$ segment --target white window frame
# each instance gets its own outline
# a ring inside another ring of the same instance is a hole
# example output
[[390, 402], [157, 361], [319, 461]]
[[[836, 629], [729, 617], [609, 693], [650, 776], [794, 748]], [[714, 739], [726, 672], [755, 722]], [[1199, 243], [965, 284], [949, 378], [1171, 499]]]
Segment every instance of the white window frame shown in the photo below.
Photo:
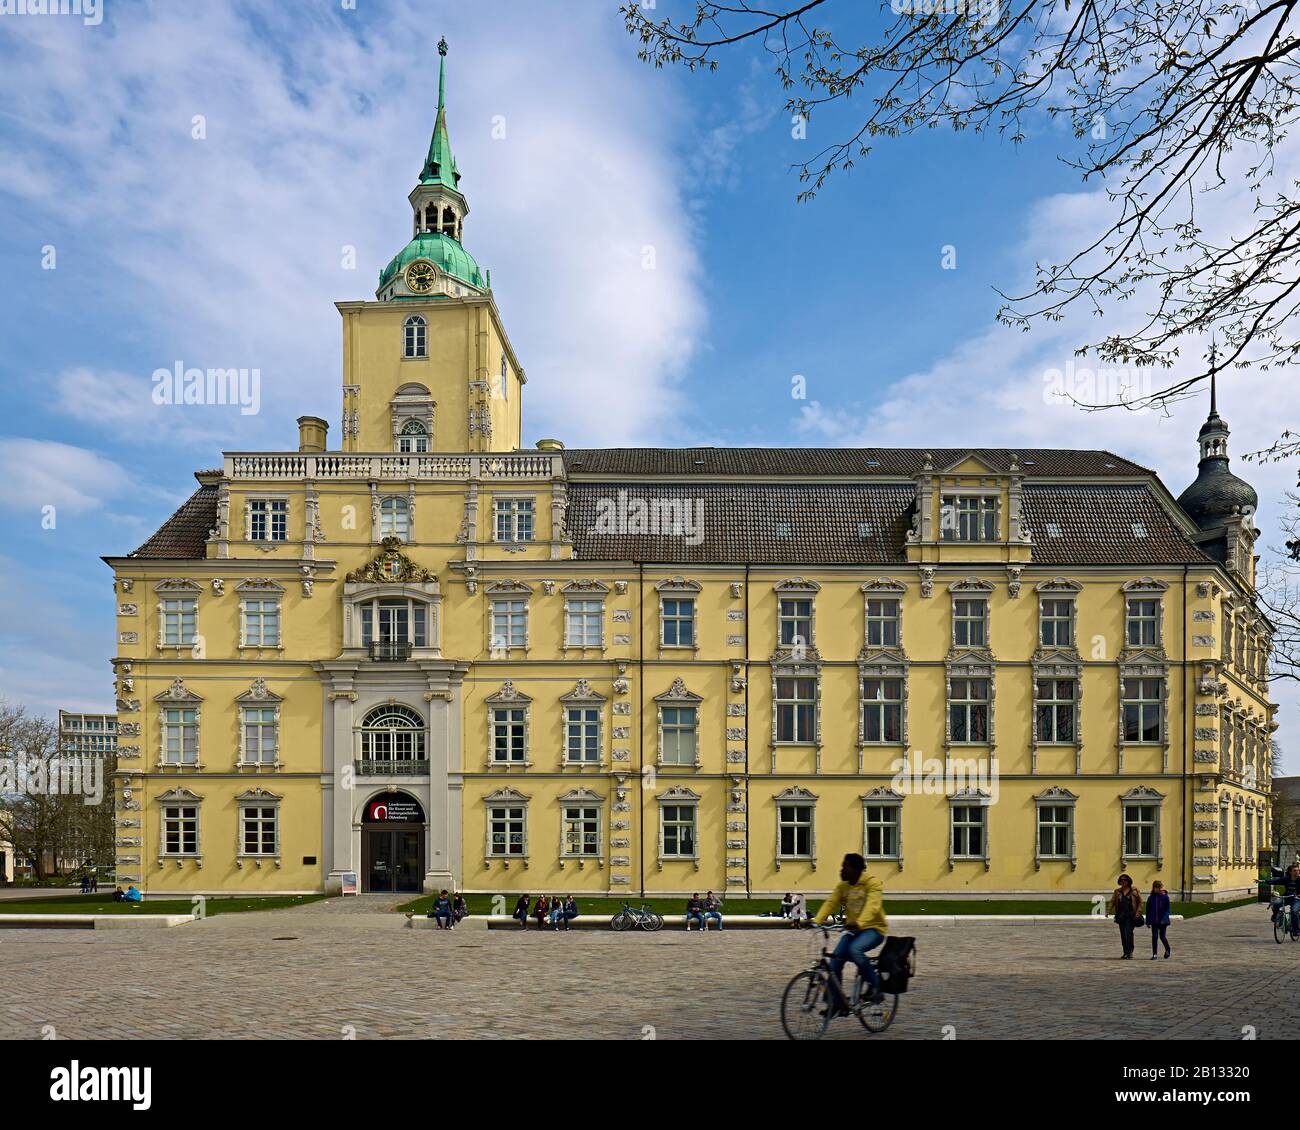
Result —
[[379, 524], [378, 535], [380, 540], [386, 537], [395, 537], [405, 543], [411, 542], [411, 510], [410, 501], [405, 495], [385, 494], [379, 498]]
[[[1130, 860], [1155, 860], [1158, 867], [1163, 867], [1162, 830], [1162, 819], [1163, 795], [1146, 786], [1136, 786], [1120, 797], [1122, 814], [1121, 825], [1121, 867], [1126, 867]], [[1128, 850], [1130, 828], [1145, 828], [1149, 826], [1152, 830], [1152, 852], [1132, 852]], [[1153, 815], [1150, 821], [1132, 818], [1132, 812], [1152, 808]]]
[[[241, 860], [253, 860], [258, 866], [262, 861], [271, 860], [279, 867], [282, 853], [281, 836], [282, 832], [281, 809], [282, 798], [257, 788], [236, 798], [239, 806], [237, 830], [238, 842], [236, 855], [237, 863]], [[256, 823], [258, 828], [258, 851], [249, 851], [247, 847], [247, 832], [250, 821]], [[263, 849], [265, 827], [269, 822], [272, 833], [272, 845], [269, 851]]]
[[[1068, 862], [1073, 870], [1077, 869], [1077, 829], [1076, 814], [1078, 797], [1067, 789], [1059, 786], [1054, 786], [1035, 796], [1035, 869], [1040, 869], [1043, 862]], [[1064, 826], [1067, 843], [1065, 852], [1044, 852], [1042, 836], [1045, 829], [1052, 829], [1054, 841], [1056, 831]], [[1047, 812], [1054, 813], [1053, 819], [1045, 821], [1044, 817]], [[1062, 811], [1066, 812], [1063, 823], [1056, 814]]]
[[427, 359], [427, 321], [422, 315], [412, 314], [403, 321], [403, 360], [409, 360]]
[[[489, 605], [489, 651], [528, 650], [529, 620], [529, 599], [525, 596], [502, 596], [492, 598]], [[515, 628], [522, 625], [521, 639], [516, 640]], [[504, 632], [497, 631], [499, 623], [505, 628]]]
[[954, 491], [940, 496], [939, 541], [969, 544], [989, 544], [1001, 541], [1000, 493], [983, 493], [967, 491]]
[[248, 541], [260, 544], [282, 544], [288, 541], [289, 502], [287, 497], [280, 495], [250, 496], [246, 501], [246, 535]]
[[[869, 861], [896, 862], [901, 871], [903, 867], [903, 840], [902, 836], [903, 796], [886, 787], [882, 787], [861, 796], [863, 825], [862, 841], [864, 858]], [[895, 851], [891, 853], [874, 853], [870, 850], [871, 828], [884, 829], [892, 827]], [[892, 817], [888, 820], [872, 820], [871, 809], [878, 809], [890, 812]]]
[[[516, 790], [508, 788], [489, 793], [485, 798], [485, 862], [501, 861], [507, 865], [514, 860], [526, 864], [529, 857], [529, 798]], [[504, 850], [495, 850], [494, 823], [504, 823]], [[517, 833], [519, 840], [519, 851], [509, 851], [513, 838]]]
[[536, 542], [537, 507], [535, 498], [531, 496], [495, 495], [493, 499], [493, 541], [499, 544], [524, 545]]
[[[659, 813], [658, 844], [658, 860], [660, 869], [665, 862], [692, 862], [699, 870], [699, 822], [698, 813], [700, 797], [691, 790], [684, 787], [673, 787], [657, 797]], [[670, 825], [675, 828], [690, 827], [690, 852], [680, 851], [680, 839], [677, 851], [670, 854], [667, 850], [668, 837], [667, 832]], [[690, 812], [690, 820], [685, 820], [680, 817], [680, 812]], [[674, 810], [675, 818], [670, 822], [667, 815], [670, 809]]]
[[[604, 649], [604, 601], [602, 597], [576, 594], [565, 597], [565, 647], [581, 649]], [[595, 626], [594, 639], [590, 638], [593, 621]], [[575, 638], [575, 624], [580, 630]]]
[[[774, 797], [776, 810], [776, 831], [775, 858], [778, 871], [783, 862], [807, 862], [815, 866], [817, 857], [816, 822], [816, 808], [818, 797], [800, 786], [791, 786]], [[783, 847], [783, 831], [789, 828], [795, 831], [796, 851], [786, 852]], [[808, 846], [805, 852], [797, 851], [798, 830], [806, 827]], [[788, 814], [807, 809], [807, 820], [796, 817], [791, 818]]]

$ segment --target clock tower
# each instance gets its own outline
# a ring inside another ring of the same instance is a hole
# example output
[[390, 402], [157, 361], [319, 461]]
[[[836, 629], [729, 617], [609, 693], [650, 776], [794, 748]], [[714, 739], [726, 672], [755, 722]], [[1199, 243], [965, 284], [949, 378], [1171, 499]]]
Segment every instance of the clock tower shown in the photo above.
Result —
[[446, 108], [446, 39], [438, 42], [439, 68], [437, 112], [433, 131], [418, 181], [408, 197], [413, 216], [412, 239], [381, 271], [374, 301], [343, 302], [336, 304], [344, 320], [343, 451], [418, 453], [512, 451], [520, 447], [520, 399], [525, 377], [506, 335], [492, 292], [490, 276], [462, 246], [463, 226], [469, 208], [449, 139]]

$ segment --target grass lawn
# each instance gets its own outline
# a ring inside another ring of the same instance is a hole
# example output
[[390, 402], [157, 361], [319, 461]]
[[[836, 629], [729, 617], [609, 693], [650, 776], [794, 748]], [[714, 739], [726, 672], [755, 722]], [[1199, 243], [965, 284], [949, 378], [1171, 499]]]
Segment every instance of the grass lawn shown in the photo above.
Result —
[[[110, 893], [80, 896], [66, 900], [56, 897], [0, 900], [0, 914], [188, 914], [194, 912], [194, 905], [187, 899], [146, 900], [142, 903], [115, 903]], [[209, 916], [225, 913], [270, 910], [303, 905], [323, 899], [323, 894], [295, 896], [253, 897], [210, 897], [206, 899], [205, 914]]]
[[[986, 901], [930, 899], [885, 900], [886, 914], [903, 915], [986, 915], [995, 914], [1018, 915], [1078, 915], [1092, 913], [1092, 903], [1080, 900], [994, 900]], [[465, 898], [471, 914], [512, 913], [518, 895], [467, 894]], [[730, 898], [724, 902], [724, 914], [760, 914], [779, 910], [779, 900]], [[1171, 912], [1188, 918], [1252, 903], [1253, 898], [1227, 903], [1173, 903]], [[579, 913], [592, 916], [610, 916], [619, 910], [625, 899], [602, 897], [584, 898], [578, 897]], [[632, 898], [628, 900], [634, 907], [646, 904], [660, 914], [684, 914], [685, 900], [681, 898], [651, 898], [644, 899]], [[404, 913], [428, 914], [433, 902], [433, 896], [426, 895], [395, 908]], [[814, 913], [820, 904], [814, 899], [809, 905]], [[503, 899], [494, 905], [493, 899]]]

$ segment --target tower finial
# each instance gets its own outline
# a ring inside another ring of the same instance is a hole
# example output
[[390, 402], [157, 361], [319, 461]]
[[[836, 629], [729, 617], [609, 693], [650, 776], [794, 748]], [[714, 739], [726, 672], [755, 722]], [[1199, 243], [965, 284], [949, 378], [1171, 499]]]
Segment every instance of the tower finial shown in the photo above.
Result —
[[445, 60], [447, 53], [447, 43], [444, 37], [439, 39], [438, 48], [438, 53], [440, 57], [439, 71], [438, 111], [445, 110]]
[[1210, 412], [1211, 416], [1217, 415], [1217, 340], [1212, 336], [1209, 358], [1211, 365], [1210, 377], [1211, 381], [1211, 399]]

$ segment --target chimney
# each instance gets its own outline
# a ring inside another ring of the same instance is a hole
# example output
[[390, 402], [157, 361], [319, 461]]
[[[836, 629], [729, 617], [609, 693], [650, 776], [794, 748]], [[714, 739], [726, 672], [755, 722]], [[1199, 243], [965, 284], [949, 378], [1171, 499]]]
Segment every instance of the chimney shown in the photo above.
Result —
[[552, 438], [542, 438], [535, 443], [538, 450], [555, 452], [564, 450], [564, 445], [562, 441]]
[[298, 423], [300, 436], [299, 453], [316, 453], [325, 451], [328, 428], [327, 421], [318, 417], [304, 416], [298, 418]]

